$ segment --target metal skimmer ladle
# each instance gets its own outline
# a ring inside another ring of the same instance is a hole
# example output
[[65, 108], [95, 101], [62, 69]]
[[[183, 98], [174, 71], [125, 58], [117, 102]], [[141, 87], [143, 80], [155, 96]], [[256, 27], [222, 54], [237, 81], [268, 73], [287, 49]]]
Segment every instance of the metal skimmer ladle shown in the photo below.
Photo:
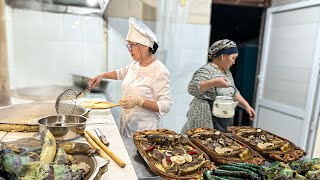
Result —
[[79, 96], [83, 93], [84, 93], [91, 90], [90, 89], [91, 86], [88, 86], [85, 90], [77, 94], [76, 93], [73, 89], [68, 89], [66, 90], [57, 97], [55, 104], [55, 108], [57, 113], [61, 115], [69, 114], [73, 114], [74, 110], [76, 106], [76, 101]]

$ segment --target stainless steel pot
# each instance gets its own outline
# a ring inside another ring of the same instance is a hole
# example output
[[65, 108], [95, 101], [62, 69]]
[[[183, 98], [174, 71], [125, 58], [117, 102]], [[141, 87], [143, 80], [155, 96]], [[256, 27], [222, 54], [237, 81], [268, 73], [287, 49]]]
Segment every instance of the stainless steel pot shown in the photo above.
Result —
[[[86, 124], [87, 118], [83, 116], [73, 115], [52, 115], [54, 116], [49, 116], [42, 118], [38, 121], [39, 127], [39, 131], [40, 133], [47, 129], [49, 129], [51, 132], [55, 137], [57, 141], [66, 141], [75, 139], [79, 137], [83, 134], [86, 127]], [[81, 124], [73, 125], [69, 125], [67, 126], [63, 124], [52, 126], [53, 123], [58, 123], [56, 122], [73, 123], [83, 123]]]

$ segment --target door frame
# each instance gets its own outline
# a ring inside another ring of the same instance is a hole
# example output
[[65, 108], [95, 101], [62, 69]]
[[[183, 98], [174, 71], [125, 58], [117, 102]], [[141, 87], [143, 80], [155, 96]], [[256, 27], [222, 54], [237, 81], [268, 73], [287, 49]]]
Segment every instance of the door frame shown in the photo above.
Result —
[[[300, 2], [279, 6], [270, 8], [267, 9], [265, 28], [263, 37], [261, 63], [258, 78], [257, 92], [255, 109], [257, 110], [257, 114], [259, 114], [259, 107], [262, 106], [272, 109], [282, 109], [278, 112], [284, 113], [303, 119], [302, 136], [300, 136], [299, 143], [300, 146], [308, 151], [307, 147], [312, 147], [311, 144], [307, 145], [311, 121], [313, 115], [316, 93], [317, 85], [318, 81], [320, 56], [319, 48], [315, 48], [313, 56], [312, 70], [311, 71], [310, 82], [316, 82], [309, 84], [308, 88], [308, 92], [306, 103], [306, 108], [302, 109], [264, 99], [262, 99], [264, 83], [264, 79], [266, 72], [267, 63], [268, 55], [268, 48], [270, 44], [271, 26], [273, 18], [273, 14], [281, 12], [289, 11], [316, 6], [320, 6], [320, 2], [316, 0], [312, 0], [308, 1]], [[319, 21], [316, 37], [315, 47], [320, 47], [320, 23]], [[256, 128], [259, 124], [259, 121], [260, 120], [256, 119], [253, 124]], [[315, 136], [312, 134], [311, 138]], [[315, 133], [315, 131], [312, 132]]]

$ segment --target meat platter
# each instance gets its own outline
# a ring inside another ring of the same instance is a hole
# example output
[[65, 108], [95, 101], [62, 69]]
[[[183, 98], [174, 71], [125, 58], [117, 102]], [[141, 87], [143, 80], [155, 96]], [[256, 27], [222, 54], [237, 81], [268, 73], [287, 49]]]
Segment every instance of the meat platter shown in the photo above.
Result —
[[228, 128], [228, 132], [231, 132], [233, 137], [248, 145], [262, 155], [266, 155], [275, 160], [287, 163], [294, 161], [300, 158], [306, 154], [301, 148], [296, 146], [295, 144], [288, 140], [279, 136], [278, 136], [260, 128], [257, 128], [249, 126], [232, 126]]
[[195, 128], [193, 129], [189, 129], [186, 133], [191, 141], [193, 143], [207, 153], [211, 159], [213, 161], [219, 164], [235, 163], [239, 162], [246, 163], [261, 165], [265, 163], [265, 159], [251, 148], [245, 144], [217, 130], [209, 128]]
[[135, 144], [139, 152], [152, 171], [158, 175], [163, 177], [166, 179], [200, 179], [205, 171], [214, 167], [213, 163], [211, 163], [209, 158], [202, 150], [197, 147], [192, 143], [185, 137], [173, 131], [166, 129], [157, 129], [155, 130], [151, 130], [139, 131], [134, 133], [133, 138]]

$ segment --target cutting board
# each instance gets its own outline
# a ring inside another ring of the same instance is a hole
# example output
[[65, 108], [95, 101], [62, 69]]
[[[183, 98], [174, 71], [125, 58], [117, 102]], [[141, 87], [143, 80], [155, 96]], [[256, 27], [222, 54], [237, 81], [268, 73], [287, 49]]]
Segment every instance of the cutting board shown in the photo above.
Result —
[[19, 104], [1, 107], [0, 108], [0, 123], [13, 124], [19, 124], [38, 125], [37, 121], [42, 118], [47, 116], [56, 115], [55, 104], [53, 103], [42, 103], [36, 102], [38, 103], [33, 103]]

